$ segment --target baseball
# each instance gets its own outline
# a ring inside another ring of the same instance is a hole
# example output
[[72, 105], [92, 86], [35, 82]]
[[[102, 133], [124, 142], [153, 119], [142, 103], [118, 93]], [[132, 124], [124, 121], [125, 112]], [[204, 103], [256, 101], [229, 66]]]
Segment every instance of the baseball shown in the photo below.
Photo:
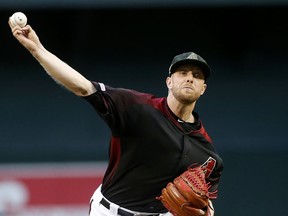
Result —
[[21, 12], [18, 12], [14, 13], [11, 17], [11, 21], [13, 25], [14, 26], [18, 25], [18, 26], [22, 27], [26, 26], [27, 22], [27, 18], [25, 14]]

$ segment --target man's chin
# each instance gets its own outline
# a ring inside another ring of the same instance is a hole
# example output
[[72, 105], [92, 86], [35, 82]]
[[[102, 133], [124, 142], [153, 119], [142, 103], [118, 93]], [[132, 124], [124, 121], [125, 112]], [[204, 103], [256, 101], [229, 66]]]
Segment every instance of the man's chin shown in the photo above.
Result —
[[182, 97], [180, 100], [182, 104], [184, 104], [188, 105], [194, 103], [196, 101], [194, 97]]

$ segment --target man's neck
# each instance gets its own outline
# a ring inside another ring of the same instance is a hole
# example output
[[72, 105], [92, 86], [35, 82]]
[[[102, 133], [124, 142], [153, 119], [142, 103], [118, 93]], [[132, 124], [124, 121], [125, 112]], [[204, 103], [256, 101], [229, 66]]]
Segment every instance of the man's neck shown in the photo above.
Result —
[[173, 113], [180, 119], [186, 122], [194, 123], [195, 121], [195, 119], [193, 115], [192, 114], [193, 111], [195, 106], [195, 102], [190, 104], [185, 104], [181, 103], [173, 97], [172, 97], [168, 95], [167, 100], [167, 102], [168, 106]]

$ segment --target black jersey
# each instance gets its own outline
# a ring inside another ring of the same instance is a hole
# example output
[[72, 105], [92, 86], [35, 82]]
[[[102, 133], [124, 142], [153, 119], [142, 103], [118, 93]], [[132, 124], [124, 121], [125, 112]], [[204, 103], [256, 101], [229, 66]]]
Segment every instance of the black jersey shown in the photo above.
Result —
[[98, 92], [84, 98], [92, 104], [92, 105], [108, 125], [111, 130], [110, 153], [108, 167], [104, 176], [102, 186], [102, 193], [109, 200], [121, 206], [135, 211], [148, 212], [167, 212], [160, 201], [154, 198], [161, 194], [161, 190], [172, 180], [186, 170], [189, 166], [197, 164], [206, 167], [206, 180], [212, 184], [211, 191], [216, 191], [218, 186], [221, 173], [223, 167], [221, 159], [216, 152], [210, 138], [204, 128], [196, 112], [192, 112], [197, 121], [195, 124], [188, 124], [183, 122], [176, 117], [168, 107], [166, 98], [158, 98], [152, 95], [122, 88], [113, 88], [100, 83], [93, 82]]

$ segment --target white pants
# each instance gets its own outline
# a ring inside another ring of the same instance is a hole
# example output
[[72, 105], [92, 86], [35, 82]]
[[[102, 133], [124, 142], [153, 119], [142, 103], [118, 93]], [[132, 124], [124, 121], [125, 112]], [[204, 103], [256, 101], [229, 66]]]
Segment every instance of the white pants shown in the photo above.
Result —
[[[103, 185], [100, 185], [96, 190], [91, 198], [90, 203], [90, 211], [89, 216], [118, 216], [118, 210], [119, 208], [128, 212], [136, 214], [139, 213], [141, 213], [141, 215], [145, 215], [146, 214], [141, 212], [139, 212], [131, 211], [131, 210], [121, 207], [111, 202], [106, 199], [110, 204], [110, 209], [108, 209], [100, 203], [100, 202], [103, 197], [102, 193], [101, 192], [101, 186]], [[168, 212], [169, 213], [160, 214], [160, 216], [173, 216], [172, 214]], [[150, 214], [146, 212], [147, 216], [148, 215]]]

